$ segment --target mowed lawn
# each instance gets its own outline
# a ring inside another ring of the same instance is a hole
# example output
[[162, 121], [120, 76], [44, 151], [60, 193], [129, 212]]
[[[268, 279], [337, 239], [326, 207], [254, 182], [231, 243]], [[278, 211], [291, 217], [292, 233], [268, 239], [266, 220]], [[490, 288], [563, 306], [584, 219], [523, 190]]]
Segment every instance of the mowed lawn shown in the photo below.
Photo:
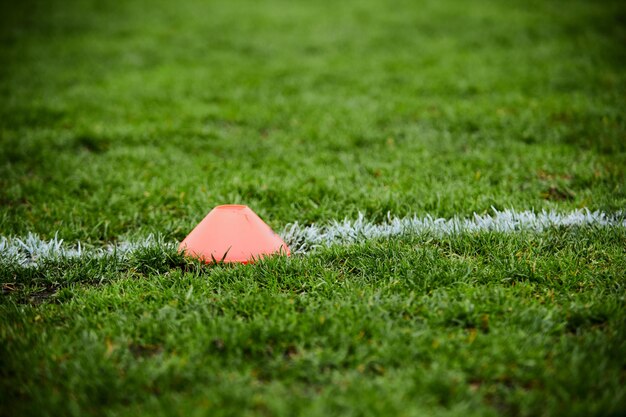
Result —
[[[467, 217], [503, 209], [568, 212], [583, 207], [623, 219], [626, 202], [626, 7], [622, 1], [373, 1], [87, 1], [30, 0], [0, 5], [0, 237], [57, 237], [90, 248], [158, 235], [166, 244], [180, 241], [217, 204], [247, 204], [278, 232], [292, 222], [323, 224], [361, 214], [375, 223], [392, 216]], [[589, 225], [552, 228], [539, 232], [467, 232], [455, 235], [414, 234], [322, 248], [289, 258], [277, 257], [251, 265], [212, 266], [185, 259], [167, 244], [141, 249], [126, 256], [57, 258], [22, 265], [0, 252], [0, 416], [248, 415], [281, 416], [373, 415], [450, 416], [622, 415], [626, 413], [626, 227]]]

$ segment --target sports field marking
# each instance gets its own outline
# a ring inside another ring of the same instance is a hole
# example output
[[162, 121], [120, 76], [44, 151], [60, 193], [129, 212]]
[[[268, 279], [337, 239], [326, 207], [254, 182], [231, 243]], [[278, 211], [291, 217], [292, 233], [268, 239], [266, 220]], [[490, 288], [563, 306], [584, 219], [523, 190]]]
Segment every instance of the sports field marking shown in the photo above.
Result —
[[287, 226], [282, 233], [282, 237], [294, 253], [303, 253], [319, 247], [341, 244], [349, 244], [364, 240], [410, 234], [430, 233], [436, 235], [447, 235], [478, 232], [507, 232], [525, 231], [539, 232], [551, 227], [574, 226], [626, 227], [626, 216], [621, 212], [610, 214], [598, 211], [592, 212], [586, 209], [580, 209], [564, 213], [545, 211], [540, 212], [507, 210], [499, 211], [493, 209], [493, 214], [480, 215], [476, 214], [469, 218], [435, 218], [431, 216], [421, 217], [414, 216], [401, 218], [388, 216], [386, 222], [377, 224], [370, 222], [361, 214], [354, 220], [347, 219], [332, 222], [324, 226], [301, 226], [297, 223]]
[[[331, 222], [325, 225], [311, 225], [305, 226], [295, 223], [287, 225], [280, 234], [291, 249], [293, 254], [304, 254], [317, 248], [334, 245], [345, 245], [376, 238], [384, 238], [402, 235], [431, 233], [438, 236], [478, 232], [500, 232], [509, 233], [521, 231], [539, 232], [551, 227], [589, 226], [598, 227], [626, 227], [626, 215], [621, 212], [610, 214], [598, 211], [592, 212], [586, 209], [580, 209], [564, 213], [549, 211], [540, 212], [507, 210], [499, 211], [494, 209], [492, 215], [477, 215], [467, 218], [454, 217], [449, 219], [427, 216], [393, 217], [389, 215], [386, 221], [378, 224], [368, 221], [361, 213], [355, 220], [347, 219]], [[110, 255], [122, 258], [139, 249], [153, 247], [160, 247], [166, 249], [175, 249], [179, 242], [169, 242], [160, 237], [150, 235], [145, 238], [99, 247], [86, 247], [79, 242], [69, 245], [57, 236], [49, 240], [44, 240], [31, 233], [24, 237], [0, 237], [0, 261], [13, 263], [25, 266], [36, 265], [38, 260], [61, 258], [89, 257]]]

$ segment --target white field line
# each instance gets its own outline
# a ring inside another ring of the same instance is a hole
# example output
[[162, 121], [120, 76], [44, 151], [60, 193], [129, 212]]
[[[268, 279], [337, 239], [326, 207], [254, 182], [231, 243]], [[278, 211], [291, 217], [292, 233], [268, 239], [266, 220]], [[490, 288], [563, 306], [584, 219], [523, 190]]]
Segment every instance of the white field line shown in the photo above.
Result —
[[293, 253], [307, 252], [315, 248], [337, 244], [349, 244], [371, 239], [411, 234], [415, 235], [429, 233], [439, 236], [477, 232], [507, 232], [525, 231], [539, 232], [551, 227], [566, 226], [626, 227], [626, 216], [621, 212], [609, 214], [598, 211], [592, 212], [586, 209], [580, 209], [565, 213], [546, 211], [541, 212], [508, 210], [500, 211], [493, 209], [493, 215], [474, 215], [468, 218], [455, 217], [451, 219], [413, 216], [399, 218], [388, 215], [387, 222], [377, 224], [367, 221], [361, 213], [356, 220], [345, 219], [341, 221], [334, 221], [324, 226], [301, 226], [297, 223], [287, 226], [281, 234]]
[[114, 245], [108, 245], [100, 247], [86, 247], [79, 242], [74, 245], [68, 245], [56, 235], [51, 240], [42, 240], [37, 234], [29, 233], [25, 238], [14, 237], [0, 237], [0, 263], [11, 263], [26, 266], [36, 266], [38, 261], [47, 260], [110, 256], [122, 259], [140, 249], [153, 247], [173, 250], [179, 246], [174, 242], [166, 242], [162, 239], [151, 234], [146, 238], [133, 241], [121, 242]]
[[[491, 215], [474, 215], [468, 218], [455, 217], [450, 219], [412, 216], [399, 218], [388, 215], [387, 221], [377, 224], [368, 221], [361, 213], [355, 220], [346, 219], [339, 221], [333, 221], [325, 225], [316, 225], [302, 226], [297, 223], [287, 225], [280, 234], [294, 254], [302, 254], [318, 248], [337, 244], [344, 245], [372, 239], [412, 234], [433, 234], [439, 236], [478, 232], [503, 232], [507, 233], [523, 231], [539, 232], [548, 228], [561, 226], [626, 227], [626, 215], [622, 212], [610, 214], [581, 209], [563, 213], [548, 211], [541, 212], [508, 210], [498, 211], [494, 209]], [[49, 259], [103, 256], [107, 255], [123, 258], [139, 249], [155, 247], [174, 251], [179, 242], [167, 242], [160, 238], [151, 235], [143, 239], [95, 248], [86, 248], [79, 242], [74, 245], [68, 245], [57, 236], [47, 241], [29, 233], [27, 237], [0, 237], [0, 262], [10, 262], [25, 266], [35, 266], [39, 260]]]

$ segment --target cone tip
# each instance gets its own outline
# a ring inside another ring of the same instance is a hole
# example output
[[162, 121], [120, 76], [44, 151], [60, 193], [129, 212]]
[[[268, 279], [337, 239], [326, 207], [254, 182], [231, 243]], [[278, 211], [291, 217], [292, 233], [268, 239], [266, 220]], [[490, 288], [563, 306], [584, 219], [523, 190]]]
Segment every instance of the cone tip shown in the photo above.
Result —
[[215, 207], [214, 210], [225, 210], [223, 209], [230, 210], [241, 210], [246, 209], [249, 207], [245, 205], [231, 204], [227, 204], [225, 205], [220, 205]]

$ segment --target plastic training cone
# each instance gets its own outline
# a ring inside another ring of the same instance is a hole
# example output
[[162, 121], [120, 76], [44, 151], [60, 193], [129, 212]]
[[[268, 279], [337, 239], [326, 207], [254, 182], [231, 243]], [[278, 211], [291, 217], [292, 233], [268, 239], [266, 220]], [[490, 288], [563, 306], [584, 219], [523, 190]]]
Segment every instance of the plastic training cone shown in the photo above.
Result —
[[179, 250], [184, 251], [186, 255], [198, 258], [208, 263], [215, 262], [227, 262], [248, 263], [265, 256], [278, 253], [290, 255], [289, 249], [282, 239], [255, 213], [248, 207], [244, 205], [222, 205], [214, 208], [190, 233], [180, 244]]

